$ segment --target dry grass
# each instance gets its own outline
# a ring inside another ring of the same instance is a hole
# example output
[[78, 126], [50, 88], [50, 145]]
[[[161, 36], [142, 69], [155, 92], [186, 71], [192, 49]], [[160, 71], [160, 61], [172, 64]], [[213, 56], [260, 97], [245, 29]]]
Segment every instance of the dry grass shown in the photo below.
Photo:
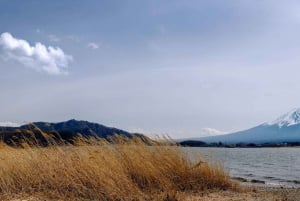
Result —
[[220, 166], [210, 166], [206, 163], [200, 163], [196, 164], [190, 160], [180, 147], [174, 146], [164, 146], [160, 145], [148, 146], [136, 139], [130, 142], [115, 144], [109, 144], [102, 141], [94, 140], [85, 141], [81, 140], [75, 145], [41, 147], [24, 145], [25, 148], [13, 148], [1, 143], [0, 154], [0, 200], [12, 199], [14, 195], [24, 197], [28, 196], [41, 197], [56, 200], [103, 200], [107, 201], [114, 200], [163, 200], [167, 201], [176, 200], [180, 200], [180, 194], [190, 192], [201, 192], [212, 189], [218, 190], [220, 189], [224, 190], [233, 188], [234, 184]]

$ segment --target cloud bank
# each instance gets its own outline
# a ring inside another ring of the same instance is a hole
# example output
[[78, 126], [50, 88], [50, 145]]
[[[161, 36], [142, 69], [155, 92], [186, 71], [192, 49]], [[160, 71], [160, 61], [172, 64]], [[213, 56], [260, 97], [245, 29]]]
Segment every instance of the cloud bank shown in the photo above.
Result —
[[45, 72], [52, 75], [65, 74], [67, 73], [67, 69], [69, 64], [73, 60], [72, 56], [64, 53], [63, 50], [58, 47], [53, 47], [51, 46], [47, 47], [41, 43], [36, 43], [33, 47], [25, 40], [14, 38], [11, 34], [6, 32], [0, 35], [0, 46], [1, 52], [4, 57], [3, 58], [16, 61], [39, 72]]
[[87, 47], [91, 49], [95, 49], [94, 50], [99, 48], [99, 45], [93, 42], [89, 42], [91, 43], [88, 43]]
[[218, 129], [210, 128], [202, 128], [200, 131], [200, 135], [203, 136], [213, 136], [226, 134], [227, 132], [216, 130]]
[[18, 127], [22, 125], [14, 122], [0, 122], [0, 127]]

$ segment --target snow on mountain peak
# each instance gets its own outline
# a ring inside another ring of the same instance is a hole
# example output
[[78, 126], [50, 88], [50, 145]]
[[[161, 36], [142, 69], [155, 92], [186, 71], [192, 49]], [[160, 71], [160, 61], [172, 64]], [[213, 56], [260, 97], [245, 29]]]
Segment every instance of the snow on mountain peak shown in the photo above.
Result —
[[286, 126], [291, 126], [296, 124], [300, 124], [300, 108], [296, 108], [283, 115], [277, 119], [271, 122], [267, 123], [269, 125], [278, 125], [279, 127]]

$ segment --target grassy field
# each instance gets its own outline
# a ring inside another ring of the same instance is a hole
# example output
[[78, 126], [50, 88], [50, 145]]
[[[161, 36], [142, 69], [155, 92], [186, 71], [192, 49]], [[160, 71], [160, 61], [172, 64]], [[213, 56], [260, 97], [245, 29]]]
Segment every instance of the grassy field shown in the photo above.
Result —
[[85, 141], [80, 139], [76, 145], [57, 146], [53, 145], [48, 147], [28, 146], [24, 145], [23, 148], [16, 148], [10, 147], [2, 143], [0, 150], [0, 200], [11, 200], [24, 197], [46, 198], [52, 200], [143, 200], [180, 200], [180, 195], [185, 193], [206, 192], [210, 190], [224, 190], [236, 188], [236, 184], [232, 182], [220, 166], [211, 166], [204, 162], [196, 163], [190, 160], [183, 151], [179, 147], [175, 146], [158, 145], [148, 146], [137, 139], [132, 141], [122, 142], [113, 145], [103, 141], [91, 140]]

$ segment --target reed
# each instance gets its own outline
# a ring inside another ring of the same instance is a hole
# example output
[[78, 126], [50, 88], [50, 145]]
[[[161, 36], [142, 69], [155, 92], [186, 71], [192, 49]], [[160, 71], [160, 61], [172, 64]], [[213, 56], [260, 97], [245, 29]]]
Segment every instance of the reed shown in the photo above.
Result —
[[24, 143], [21, 148], [11, 147], [1, 142], [0, 149], [0, 199], [5, 200], [12, 196], [21, 197], [31, 196], [57, 200], [103, 200], [107, 201], [120, 200], [180, 200], [179, 193], [196, 192], [201, 192], [212, 189], [220, 189], [224, 190], [232, 188], [234, 185], [228, 176], [220, 166], [213, 166], [203, 162], [197, 163], [189, 158], [181, 147], [168, 144], [158, 143], [151, 146], [145, 144], [142, 140], [136, 139], [127, 140], [119, 138], [112, 144], [105, 140], [93, 139], [85, 139], [81, 138], [76, 140], [74, 144], [57, 145], [53, 145], [45, 147], [37, 146], [33, 146], [32, 143]]

